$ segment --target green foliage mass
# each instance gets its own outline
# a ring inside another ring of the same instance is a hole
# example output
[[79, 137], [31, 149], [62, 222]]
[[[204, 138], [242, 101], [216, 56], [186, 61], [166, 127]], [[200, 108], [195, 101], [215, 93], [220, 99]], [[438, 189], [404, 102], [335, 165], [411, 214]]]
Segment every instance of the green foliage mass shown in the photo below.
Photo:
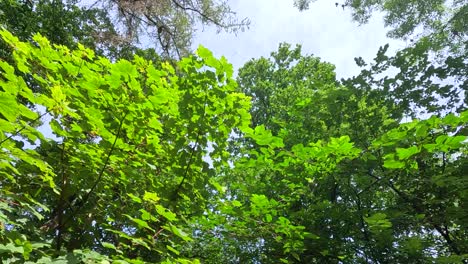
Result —
[[[230, 131], [235, 127], [244, 129], [249, 121], [249, 102], [246, 96], [235, 91], [236, 84], [232, 77], [232, 67], [225, 59], [217, 60], [202, 46], [197, 51], [197, 55], [182, 60], [175, 68], [165, 62], [159, 70], [149, 61], [137, 56], [131, 61], [123, 60], [113, 63], [102, 57], [96, 57], [92, 51], [81, 46], [72, 51], [63, 46], [51, 45], [47, 39], [39, 35], [34, 36], [34, 45], [20, 41], [7, 31], [1, 31], [2, 38], [14, 51], [15, 67], [2, 61], [1, 124], [1, 161], [2, 249], [1, 254], [3, 261], [20, 262], [26, 260], [49, 262], [51, 257], [79, 259], [92, 257], [108, 259], [96, 253], [134, 263], [168, 261], [176, 259], [183, 243], [191, 240], [186, 224], [195, 216], [202, 215], [207, 206], [206, 200], [213, 188], [209, 180], [212, 170], [205, 159], [227, 162], [225, 150]], [[29, 74], [41, 86], [40, 93], [34, 93], [17, 73]], [[46, 137], [37, 126], [40, 121], [50, 125], [55, 140]], [[208, 153], [208, 145], [213, 148]]]
[[[233, 77], [233, 69], [224, 57], [217, 59], [205, 47], [199, 47], [195, 54], [172, 64], [135, 56], [130, 60], [110, 60], [79, 44], [74, 48], [50, 43], [48, 39], [38, 34], [29, 41], [22, 41], [8, 31], [2, 30], [0, 34], [12, 56], [0, 62], [0, 259], [4, 263], [463, 263], [468, 257], [467, 237], [468, 165], [466, 100], [459, 95], [466, 90], [466, 61], [460, 56], [448, 57], [443, 64], [429, 60], [430, 43], [421, 42], [390, 57], [383, 47], [370, 65], [359, 58], [355, 62], [364, 69], [354, 78], [337, 80], [333, 66], [312, 55], [302, 55], [300, 46], [282, 44], [270, 57], [252, 60], [239, 70], [237, 81]], [[397, 69], [394, 75], [386, 74], [390, 69]], [[426, 119], [415, 119], [422, 114], [428, 115]]]
[[[386, 46], [378, 53], [375, 62], [357, 76], [346, 80], [336, 81], [332, 66], [311, 55], [301, 55], [300, 47], [282, 44], [277, 52], [272, 52], [271, 59], [263, 58], [250, 61], [239, 71], [239, 89], [252, 97], [252, 122], [256, 129], [244, 131], [245, 138], [234, 144], [240, 153], [236, 163], [223, 176], [229, 195], [239, 201], [238, 206], [245, 204], [244, 215], [251, 210], [262, 215], [254, 220], [226, 217], [234, 227], [249, 228], [249, 232], [234, 229], [236, 234], [249, 234], [241, 237], [231, 237], [231, 243], [219, 250], [245, 253], [242, 262], [257, 261], [263, 263], [291, 262], [314, 263], [376, 263], [461, 262], [467, 255], [466, 240], [466, 195], [467, 183], [464, 171], [466, 164], [466, 107], [459, 95], [466, 87], [466, 76], [457, 75], [466, 69], [466, 64], [449, 63], [441, 66], [427, 59], [428, 45], [405, 49], [390, 57], [385, 55]], [[297, 228], [285, 233], [276, 224], [284, 219]], [[420, 116], [421, 112], [435, 114], [430, 119], [408, 122], [410, 116]], [[395, 77], [378, 77], [390, 67], [398, 69]], [[262, 196], [262, 207], [247, 204], [254, 203], [252, 193]], [[450, 78], [449, 86], [441, 85]], [[360, 58], [357, 64], [366, 65]]]

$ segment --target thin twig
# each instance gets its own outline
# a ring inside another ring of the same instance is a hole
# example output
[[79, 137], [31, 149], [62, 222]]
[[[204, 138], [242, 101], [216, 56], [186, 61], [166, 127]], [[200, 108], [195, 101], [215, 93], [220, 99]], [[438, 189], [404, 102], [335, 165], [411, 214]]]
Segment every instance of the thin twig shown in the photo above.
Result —
[[[1, 141], [0, 140], [0, 145], [1, 145], [6, 141], [10, 139], [15, 136], [27, 127], [27, 125], [24, 125], [22, 128], [16, 131], [8, 137]], [[40, 119], [45, 115], [49, 113], [50, 112], [46, 111], [35, 119], [29, 122], [29, 123], [33, 123]]]
[[124, 115], [120, 121], [118, 129], [113, 143], [110, 150], [109, 151], [104, 164], [101, 169], [99, 174], [96, 180], [89, 191], [88, 191], [78, 204], [80, 204], [78, 206], [66, 220], [60, 225], [57, 227], [59, 228], [63, 227], [68, 221], [70, 221], [73, 216], [83, 208], [85, 204], [89, 199], [89, 198], [94, 191], [101, 180], [105, 170], [108, 164], [113, 151], [115, 148], [116, 143], [119, 137], [123, 124], [124, 121], [128, 113], [128, 110]]
[[65, 142], [66, 138], [65, 137], [62, 143], [61, 160], [62, 174], [61, 191], [57, 208], [57, 223], [60, 228], [57, 229], [57, 242], [56, 247], [57, 251], [59, 251], [61, 247], [62, 237], [63, 228], [62, 227], [63, 214], [64, 194], [65, 190], [64, 190], [66, 182], [65, 169], [64, 163], [65, 157]]
[[177, 7], [186, 11], [191, 11], [198, 14], [199, 15], [208, 21], [214, 24], [219, 27], [226, 27], [228, 26], [224, 25], [217, 21], [211, 18], [207, 15], [199, 10], [192, 7], [190, 7], [184, 6], [175, 0], [172, 0], [172, 1]]
[[[179, 199], [177, 195], [181, 188], [185, 180], [188, 175], [188, 172], [190, 168], [193, 158], [195, 152], [198, 147], [199, 141], [199, 139], [201, 135], [201, 129], [199, 129], [197, 135], [197, 136], [194, 147], [192, 149], [187, 166], [186, 167], [183, 177], [181, 181], [177, 187], [174, 191], [174, 200], [175, 200]], [[207, 95], [206, 95], [203, 109], [203, 113], [200, 123], [203, 123], [206, 115]]]

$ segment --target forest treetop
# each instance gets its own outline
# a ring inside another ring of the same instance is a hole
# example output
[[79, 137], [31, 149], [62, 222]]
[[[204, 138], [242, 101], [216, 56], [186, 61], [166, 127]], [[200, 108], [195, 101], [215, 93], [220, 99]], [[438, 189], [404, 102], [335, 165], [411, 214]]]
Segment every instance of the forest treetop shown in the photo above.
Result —
[[[0, 260], [4, 263], [466, 263], [468, 258], [468, 150], [467, 146], [468, 126], [468, 71], [466, 54], [458, 50], [433, 59], [437, 51], [430, 37], [424, 37], [394, 54], [388, 54], [388, 45], [380, 48], [372, 62], [355, 59], [362, 72], [351, 78], [337, 79], [334, 65], [302, 51], [301, 47], [283, 43], [270, 56], [252, 59], [239, 69], [235, 80], [233, 66], [223, 57], [217, 58], [201, 45], [193, 54], [167, 60], [161, 49], [139, 49], [134, 42], [113, 44], [94, 39], [95, 30], [115, 30], [116, 23], [99, 7], [79, 8], [73, 1], [11, 1], [0, 2], [1, 24], [9, 30], [0, 30]], [[147, 2], [156, 18], [162, 12], [175, 19], [176, 3], [209, 5], [217, 10], [213, 1], [178, 1]], [[130, 6], [124, 1], [110, 4], [132, 9], [136, 16], [155, 18], [139, 5]], [[128, 20], [129, 26], [142, 27], [133, 18]]]
[[[441, 51], [459, 53], [466, 53], [468, 50], [468, 4], [462, 0], [456, 0], [452, 1], [446, 0], [413, 1], [401, 0], [380, 0], [376, 1], [362, 0], [336, 0], [336, 2], [330, 1], [330, 5], [334, 4], [338, 8], [345, 10], [350, 10], [354, 21], [363, 24], [367, 23], [372, 16], [382, 13], [383, 14], [385, 26], [389, 28], [388, 36], [392, 38], [408, 40], [415, 42], [422, 38], [428, 38], [431, 43], [431, 48], [436, 51]], [[313, 7], [312, 3], [317, 0], [294, 0], [294, 4], [301, 12]]]

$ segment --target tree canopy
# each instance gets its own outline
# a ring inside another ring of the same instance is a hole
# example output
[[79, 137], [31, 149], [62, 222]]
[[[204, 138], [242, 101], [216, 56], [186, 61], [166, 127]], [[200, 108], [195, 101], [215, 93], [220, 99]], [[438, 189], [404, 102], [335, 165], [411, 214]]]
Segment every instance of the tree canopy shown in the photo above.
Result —
[[[215, 0], [198, 0], [194, 1], [180, 0], [148, 1], [144, 0], [138, 1], [113, 0], [99, 1], [59, 0], [9, 0], [0, 2], [0, 24], [23, 40], [31, 40], [34, 33], [40, 33], [56, 44], [61, 44], [71, 48], [76, 48], [76, 44], [79, 42], [111, 58], [125, 58], [130, 59], [135, 52], [142, 52], [139, 48], [142, 39], [149, 39], [149, 48], [156, 50], [159, 55], [167, 58], [178, 59], [191, 53], [191, 43], [197, 29], [202, 26], [214, 26], [219, 31], [237, 32], [246, 29], [250, 23], [248, 19], [238, 19], [235, 12], [226, 3]], [[150, 51], [153, 58], [156, 53]]]
[[[413, 0], [409, 1], [403, 0], [380, 0], [374, 1], [364, 0], [336, 0], [335, 4], [337, 8], [341, 8], [344, 10], [351, 10], [353, 20], [361, 24], [367, 23], [372, 16], [379, 12], [383, 13], [385, 25], [389, 28], [388, 35], [393, 38], [410, 40], [415, 42], [421, 38], [426, 38], [430, 40], [432, 48], [437, 51], [443, 50], [458, 53], [466, 53], [468, 49], [468, 5], [466, 1], [458, 0], [451, 1], [443, 0], [437, 0], [423, 1]], [[294, 0], [294, 4], [299, 10], [303, 11], [311, 8], [310, 3], [316, 1], [312, 0]]]
[[[283, 43], [267, 57], [251, 59], [236, 73], [225, 57], [217, 58], [203, 46], [180, 59], [165, 60], [164, 50], [143, 50], [135, 46], [107, 46], [91, 37], [98, 25], [119, 35], [112, 19], [98, 7], [79, 8], [71, 1], [12, 1], [0, 2], [0, 17], [7, 29], [0, 30], [0, 235], [0, 262], [5, 263], [457, 263], [467, 263], [468, 259], [468, 139], [467, 56], [459, 50], [434, 59], [434, 42], [425, 37], [394, 54], [387, 54], [388, 46], [381, 47], [373, 61], [355, 60], [362, 72], [350, 78], [338, 79], [334, 65], [311, 54], [304, 54], [301, 46]], [[145, 26], [140, 19], [159, 19], [170, 24], [187, 14], [216, 16], [227, 11], [212, 1], [139, 1], [133, 6], [124, 1], [107, 3], [118, 7], [128, 34]], [[64, 17], [61, 25], [48, 23], [44, 17]], [[190, 17], [186, 25], [194, 28]]]

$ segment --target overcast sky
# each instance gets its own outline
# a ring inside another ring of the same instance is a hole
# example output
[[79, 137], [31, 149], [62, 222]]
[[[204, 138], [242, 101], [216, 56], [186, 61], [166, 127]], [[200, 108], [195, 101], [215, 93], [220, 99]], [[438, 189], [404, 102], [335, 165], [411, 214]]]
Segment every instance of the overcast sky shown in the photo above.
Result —
[[216, 29], [212, 27], [199, 30], [193, 44], [194, 49], [200, 44], [212, 50], [215, 56], [219, 57], [224, 55], [237, 69], [250, 59], [268, 55], [273, 51], [277, 50], [280, 42], [287, 42], [293, 44], [301, 44], [303, 53], [312, 54], [336, 65], [337, 78], [354, 76], [359, 71], [354, 61], [355, 57], [361, 56], [367, 61], [374, 58], [379, 47], [389, 43], [391, 52], [405, 47], [407, 43], [387, 38], [381, 16], [372, 18], [368, 24], [360, 26], [351, 20], [350, 11], [336, 6], [334, 0], [320, 0], [311, 4], [309, 10], [300, 12], [293, 5], [293, 0], [229, 0], [229, 4], [241, 19], [247, 16], [251, 22], [250, 29], [235, 35], [231, 33], [222, 33], [216, 34]]

